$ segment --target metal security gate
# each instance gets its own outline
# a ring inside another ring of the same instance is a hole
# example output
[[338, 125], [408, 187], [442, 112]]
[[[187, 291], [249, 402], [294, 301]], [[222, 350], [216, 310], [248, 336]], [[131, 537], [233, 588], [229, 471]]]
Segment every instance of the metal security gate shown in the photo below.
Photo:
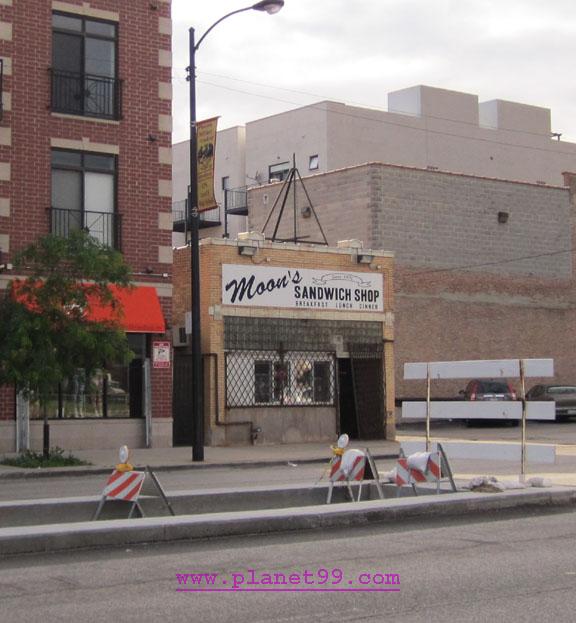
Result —
[[374, 344], [349, 344], [348, 348], [350, 356], [350, 362], [352, 374], [352, 383], [357, 424], [358, 439], [385, 439], [384, 415], [385, 387], [383, 352], [383, 342]]
[[192, 410], [192, 355], [184, 353], [180, 353], [176, 352], [174, 356], [173, 383], [173, 446], [192, 446], [193, 433]]

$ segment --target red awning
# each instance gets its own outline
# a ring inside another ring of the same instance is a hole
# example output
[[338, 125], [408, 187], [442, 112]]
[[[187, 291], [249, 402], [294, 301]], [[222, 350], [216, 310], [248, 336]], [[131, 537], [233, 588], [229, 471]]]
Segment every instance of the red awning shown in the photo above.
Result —
[[[119, 305], [114, 307], [110, 305], [103, 305], [92, 297], [88, 296], [89, 306], [85, 316], [87, 320], [96, 322], [111, 321], [117, 321], [127, 333], [165, 333], [165, 323], [159, 299], [155, 288], [150, 286], [139, 286], [130, 288], [110, 285], [109, 288]], [[15, 281], [13, 285], [13, 292], [17, 300], [33, 310], [35, 306], [35, 301], [21, 291], [21, 282]]]
[[126, 332], [137, 333], [165, 333], [165, 323], [159, 299], [155, 288], [148, 286], [139, 286], [131, 288], [124, 288], [111, 285], [110, 289], [120, 305], [121, 312], [117, 313], [111, 306], [102, 306], [96, 303], [91, 304], [88, 318], [93, 321], [118, 320]]

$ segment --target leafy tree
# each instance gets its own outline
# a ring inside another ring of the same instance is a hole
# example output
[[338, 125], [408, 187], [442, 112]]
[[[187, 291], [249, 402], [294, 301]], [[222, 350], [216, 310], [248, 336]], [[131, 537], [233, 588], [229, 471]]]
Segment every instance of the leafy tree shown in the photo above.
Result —
[[[109, 285], [130, 286], [130, 269], [119, 252], [104, 246], [84, 231], [78, 231], [65, 238], [48, 235], [18, 253], [14, 260], [15, 267], [28, 275], [25, 279], [13, 281], [0, 301], [0, 384], [12, 384], [25, 393], [38, 398], [43, 407], [46, 422], [46, 407], [49, 396], [55, 392], [58, 384], [73, 376], [78, 369], [85, 369], [87, 378], [94, 369], [104, 368], [114, 363], [127, 363], [132, 356], [126, 336], [120, 325], [122, 312], [110, 289]], [[90, 309], [109, 305], [113, 312], [110, 320], [96, 321], [90, 318]]]

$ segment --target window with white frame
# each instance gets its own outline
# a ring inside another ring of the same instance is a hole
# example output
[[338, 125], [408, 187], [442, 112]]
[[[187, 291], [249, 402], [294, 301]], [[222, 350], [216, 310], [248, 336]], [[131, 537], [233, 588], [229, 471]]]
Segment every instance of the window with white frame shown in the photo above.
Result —
[[318, 170], [319, 166], [319, 156], [317, 155], [312, 155], [310, 156], [309, 157], [309, 170]]

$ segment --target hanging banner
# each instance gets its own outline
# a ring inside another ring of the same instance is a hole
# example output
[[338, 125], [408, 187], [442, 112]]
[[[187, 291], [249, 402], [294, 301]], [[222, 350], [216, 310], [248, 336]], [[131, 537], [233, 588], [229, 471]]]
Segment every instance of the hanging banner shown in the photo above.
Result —
[[216, 138], [218, 117], [213, 118], [197, 122], [197, 160], [198, 182], [198, 211], [201, 212], [219, 207], [217, 206], [214, 194], [214, 172], [215, 158]]
[[352, 272], [280, 267], [236, 265], [222, 265], [222, 305], [229, 305], [297, 308], [384, 312], [384, 285], [382, 273]]

